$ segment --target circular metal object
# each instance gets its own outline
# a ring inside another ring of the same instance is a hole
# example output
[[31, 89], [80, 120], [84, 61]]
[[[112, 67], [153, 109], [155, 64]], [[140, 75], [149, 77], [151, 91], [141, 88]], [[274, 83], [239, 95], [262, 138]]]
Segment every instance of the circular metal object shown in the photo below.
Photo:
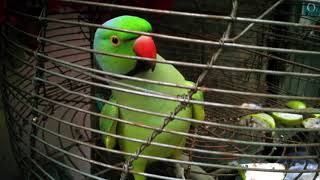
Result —
[[[319, 25], [307, 23], [301, 19], [305, 18], [294, 9], [310, 6], [300, 1], [287, 1], [281, 0], [262, 2], [250, 0], [246, 3], [235, 0], [229, 2], [203, 1], [174, 1], [173, 10], [164, 10], [128, 5], [124, 1], [104, 2], [69, 0], [62, 0], [57, 3], [67, 8], [55, 11], [46, 3], [35, 12], [30, 9], [8, 5], [8, 13], [17, 18], [17, 22], [7, 21], [1, 30], [1, 39], [4, 45], [6, 61], [1, 66], [1, 91], [6, 111], [6, 119], [14, 153], [25, 176], [41, 179], [117, 179], [132, 178], [131, 163], [138, 157], [156, 160], [142, 175], [152, 178], [165, 179], [181, 179], [175, 176], [175, 165], [179, 164], [184, 168], [187, 178], [227, 178], [234, 179], [240, 172], [248, 170], [293, 173], [319, 173], [319, 167], [311, 169], [306, 166], [299, 170], [291, 169], [298, 161], [319, 165], [319, 129], [308, 129], [301, 126], [289, 127], [277, 123], [275, 129], [255, 127], [241, 123], [239, 117], [260, 112], [281, 112], [307, 114], [318, 113], [320, 80], [320, 64], [315, 62], [320, 56]], [[167, 61], [161, 63], [172, 64], [189, 80], [196, 82], [198, 86], [192, 87], [116, 74], [99, 70], [94, 60], [94, 53], [143, 61], [154, 61], [150, 59], [96, 51], [92, 49], [93, 36], [96, 28], [101, 28], [104, 20], [120, 14], [130, 14], [148, 19], [153, 26], [154, 32], [146, 33], [108, 27], [103, 28], [145, 35], [154, 37], [159, 52]], [[103, 116], [95, 108], [95, 101], [101, 101], [124, 109], [162, 117], [165, 123], [160, 129], [141, 124], [135, 124], [120, 118], [109, 118], [116, 121], [154, 130], [147, 141], [125, 137], [98, 130], [98, 119]], [[119, 91], [167, 100], [177, 101], [180, 105], [167, 114], [138, 109], [107, 101], [111, 90]], [[118, 82], [118, 78], [172, 87], [186, 89], [191, 92], [187, 96], [176, 97]], [[106, 149], [101, 141], [102, 134], [143, 144], [137, 153], [124, 152], [118, 149]], [[143, 155], [143, 150], [152, 145], [182, 150], [184, 155], [181, 159], [162, 158]], [[177, 117], [178, 112], [190, 104], [196, 104], [205, 106], [206, 117], [204, 121], [198, 121], [194, 119]], [[157, 143], [152, 140], [162, 132], [188, 137], [185, 147]], [[196, 125], [187, 133], [169, 130], [164, 127], [173, 119], [192, 122]], [[285, 170], [248, 168], [248, 163], [281, 163], [285, 165]], [[298, 110], [286, 108], [286, 102], [290, 100], [300, 100], [315, 108]], [[197, 101], [190, 98], [195, 90], [202, 90], [205, 95], [205, 101]], [[95, 97], [96, 93], [105, 94], [104, 98]], [[129, 160], [124, 160], [124, 155], [129, 156]]]

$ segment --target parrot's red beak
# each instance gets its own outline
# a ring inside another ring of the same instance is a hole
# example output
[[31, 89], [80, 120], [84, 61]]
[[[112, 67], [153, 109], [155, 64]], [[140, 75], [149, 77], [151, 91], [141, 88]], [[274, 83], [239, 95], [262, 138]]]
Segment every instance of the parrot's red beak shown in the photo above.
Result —
[[[157, 51], [155, 44], [152, 37], [143, 35], [136, 39], [136, 40], [134, 43], [133, 49], [137, 56], [143, 57], [146, 58], [151, 58], [156, 59]], [[156, 63], [156, 61], [152, 62], [148, 61], [149, 62], [144, 61], [144, 62], [148, 67], [148, 68], [152, 69], [152, 71], [154, 70]]]

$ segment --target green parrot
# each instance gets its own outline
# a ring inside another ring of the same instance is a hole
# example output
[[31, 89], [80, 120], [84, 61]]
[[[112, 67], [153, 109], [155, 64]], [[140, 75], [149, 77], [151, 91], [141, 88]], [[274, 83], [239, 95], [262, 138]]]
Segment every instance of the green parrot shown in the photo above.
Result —
[[[95, 56], [97, 63], [101, 69], [105, 71], [119, 74], [123, 74], [146, 79], [189, 86], [194, 86], [194, 83], [186, 80], [180, 72], [173, 66], [169, 64], [155, 63], [158, 61], [165, 61], [157, 52], [155, 44], [152, 37], [130, 33], [98, 28], [95, 34], [94, 41], [94, 49], [103, 52], [115, 53], [124, 55], [144, 57], [156, 59], [154, 62], [149, 62], [97, 54]], [[109, 101], [123, 105], [139, 109], [155, 112], [169, 114], [179, 105], [179, 102], [161, 99], [112, 90]], [[156, 116], [132, 111], [107, 104], [103, 104], [101, 114], [126, 120], [132, 122], [158, 128], [164, 123], [164, 117]], [[145, 140], [152, 134], [153, 130], [135, 126], [119, 122], [104, 118], [100, 118], [99, 124], [102, 131], [136, 139]], [[145, 32], [152, 32], [152, 27], [148, 21], [138, 17], [125, 15], [114, 18], [104, 23], [103, 26], [113, 27], [123, 29]], [[119, 82], [177, 97], [177, 96], [186, 95], [189, 90], [186, 89], [171, 87], [124, 79], [120, 79]], [[135, 153], [142, 144], [139, 143], [107, 136], [103, 136], [103, 142], [107, 148], [114, 148], [116, 143], [118, 143], [121, 151], [129, 153]], [[142, 155], [179, 159], [183, 151], [170, 148], [166, 148], [158, 146], [150, 145], [143, 151]], [[155, 138], [154, 142], [185, 147], [186, 137], [167, 133], [161, 133]], [[176, 115], [180, 117], [191, 118], [199, 120], [204, 120], [205, 116], [204, 107], [200, 105], [190, 105]], [[190, 122], [178, 120], [172, 120], [164, 129], [182, 132], [188, 132], [191, 124]], [[132, 170], [139, 172], [144, 172], [147, 165], [154, 161], [143, 158], [139, 158], [132, 162]], [[203, 92], [198, 91], [191, 97], [196, 100], [204, 100]], [[135, 180], [145, 180], [146, 177], [134, 173]], [[110, 85], [116, 86], [114, 83]]]

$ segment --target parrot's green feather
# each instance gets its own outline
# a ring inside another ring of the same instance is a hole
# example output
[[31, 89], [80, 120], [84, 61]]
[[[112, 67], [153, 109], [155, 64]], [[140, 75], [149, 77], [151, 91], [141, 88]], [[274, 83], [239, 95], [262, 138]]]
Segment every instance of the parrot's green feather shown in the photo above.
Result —
[[[193, 118], [199, 120], [204, 120], [205, 116], [204, 106], [203, 105], [193, 104]], [[204, 99], [204, 93], [201, 91], [197, 91], [197, 92], [193, 94], [192, 99], [200, 101], [203, 101]], [[189, 86], [193, 86], [192, 87], [196, 84], [190, 81], [186, 81], [185, 84]]]
[[[133, 161], [132, 166], [133, 166], [135, 171], [138, 172], [144, 172], [148, 163], [146, 159], [138, 158], [137, 160]], [[135, 174], [133, 174], [135, 179], [136, 180], [146, 180], [146, 177], [141, 175]]]
[[[117, 121], [112, 120], [101, 117], [99, 122], [100, 130], [106, 132], [114, 134], [116, 134], [117, 122]], [[105, 104], [103, 108], [102, 109], [101, 114], [104, 115], [113, 117], [118, 118], [119, 116], [119, 108], [115, 106], [109, 104]], [[111, 149], [114, 148], [116, 141], [117, 140], [113, 137], [109, 136], [103, 136], [103, 141], [106, 146], [106, 147]], [[116, 101], [115, 99], [111, 97], [109, 101], [115, 103]]]
[[[159, 113], [168, 114], [172, 113], [179, 106], [180, 102], [124, 92], [122, 91], [112, 90], [112, 97], [110, 101], [132, 108]], [[131, 33], [120, 32], [99, 28], [96, 33], [94, 41], [94, 49], [100, 51], [121, 54], [129, 56], [135, 56], [133, 49], [133, 45], [135, 41], [139, 36]], [[144, 113], [130, 110], [105, 104], [101, 112], [104, 115], [121, 118], [126, 121], [132, 122], [137, 125], [145, 125], [157, 128], [161, 127], [164, 123], [164, 117]], [[156, 63], [154, 70], [139, 71], [134, 76], [139, 78], [183, 85], [194, 86], [193, 82], [186, 81], [182, 75], [173, 65], [160, 63]], [[100, 118], [100, 129], [103, 131], [116, 134], [125, 137], [138, 139], [146, 141], [150, 137], [154, 130], [132, 125], [126, 123], [113, 121], [109, 119]], [[107, 56], [96, 54], [95, 57], [102, 70], [120, 74], [126, 74], [136, 67], [137, 61], [132, 59], [128, 60], [124, 58]], [[121, 16], [105, 23], [106, 26], [146, 32], [150, 32], [152, 28], [150, 24], [145, 20], [134, 16]], [[176, 97], [180, 96], [184, 96], [188, 94], [188, 89], [166, 86], [150, 83], [125, 79], [121, 79], [119, 82], [168, 95]], [[178, 159], [183, 152], [174, 148], [167, 148], [153, 145], [149, 145], [141, 154], [150, 156], [171, 158]], [[187, 141], [185, 136], [162, 132], [152, 141], [159, 143], [173, 145], [183, 147]], [[176, 116], [204, 120], [204, 107], [200, 105], [189, 105], [178, 113]], [[174, 119], [164, 129], [168, 130], [188, 133], [191, 123], [186, 121]], [[136, 153], [142, 144], [140, 143], [122, 139], [117, 139], [121, 151], [129, 153]], [[153, 162], [150, 159], [138, 158], [132, 162], [133, 170], [137, 172], [144, 172], [148, 163]], [[107, 148], [113, 148], [115, 143], [115, 139], [104, 135], [103, 139]], [[110, 43], [110, 37], [117, 36], [121, 42], [119, 45], [115, 46]], [[203, 101], [203, 92], [199, 91], [192, 96], [192, 99]], [[146, 180], [144, 176], [134, 174], [135, 180]], [[159, 55], [157, 55], [157, 61], [166, 61]], [[112, 86], [121, 86], [111, 83]]]
[[[169, 114], [171, 112], [179, 105], [179, 102], [138, 95], [117, 91], [111, 92], [119, 104], [135, 108], [149, 111]], [[168, 82], [183, 85], [185, 81], [184, 77], [171, 65], [158, 63], [154, 71], [151, 70], [137, 74], [136, 77], [165, 82]], [[162, 117], [136, 112], [120, 108], [120, 118], [133, 122], [159, 128], [164, 123], [164, 118]], [[175, 96], [188, 94], [186, 89], [178, 88], [146, 83], [142, 82], [127, 80], [121, 80], [121, 82], [170, 95]], [[152, 134], [152, 130], [139, 127], [122, 123], [119, 123], [117, 133], [123, 136], [145, 140]], [[168, 157], [172, 156], [176, 150], [162, 147], [150, 146], [143, 151], [143, 154], [162, 157]], [[184, 141], [185, 137], [166, 133], [162, 133], [155, 138], [155, 142], [170, 144], [175, 145], [180, 145], [182, 141]], [[171, 130], [183, 132], [189, 132], [190, 122], [175, 120], [169, 123], [166, 127], [167, 130]], [[124, 151], [133, 153], [137, 151], [141, 144], [134, 142], [122, 140], [119, 140], [119, 145]], [[178, 114], [178, 116], [185, 117], [192, 117], [192, 109], [188, 107]], [[157, 59], [159, 61], [164, 61], [159, 55]]]
[[[101, 112], [101, 111], [103, 108], [105, 104], [103, 101], [101, 101], [97, 100], [96, 103], [96, 107], [99, 112]], [[104, 96], [104, 94], [100, 93], [95, 93], [95, 97], [102, 98], [100, 99], [105, 99]]]
[[[149, 22], [141, 18], [133, 16], [129, 16], [125, 15], [113, 19], [103, 24], [103, 26], [117, 28], [126, 30], [139, 31], [146, 32], [150, 32], [152, 31], [152, 27]], [[107, 36], [104, 38], [108, 38], [112, 36], [117, 36], [122, 40], [128, 40], [137, 38], [140, 35], [136, 34], [112, 30], [108, 30], [105, 34], [99, 34], [98, 32], [98, 35], [102, 35]]]

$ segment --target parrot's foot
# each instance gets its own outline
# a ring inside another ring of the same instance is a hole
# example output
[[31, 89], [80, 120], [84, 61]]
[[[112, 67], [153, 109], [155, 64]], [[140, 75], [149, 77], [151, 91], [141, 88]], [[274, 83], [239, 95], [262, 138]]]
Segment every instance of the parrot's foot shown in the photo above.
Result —
[[176, 163], [175, 165], [175, 169], [176, 177], [178, 178], [187, 179], [185, 177], [184, 168], [180, 165], [182, 164]]

